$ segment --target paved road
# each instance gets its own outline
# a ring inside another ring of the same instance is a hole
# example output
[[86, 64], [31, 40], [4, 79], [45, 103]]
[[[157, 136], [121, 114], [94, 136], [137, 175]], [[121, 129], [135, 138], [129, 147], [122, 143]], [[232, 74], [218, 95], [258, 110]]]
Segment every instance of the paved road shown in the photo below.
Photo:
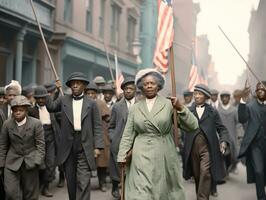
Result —
[[[229, 176], [229, 177], [226, 184], [218, 186], [218, 192], [219, 196], [216, 198], [211, 198], [211, 200], [256, 200], [255, 187], [254, 185], [250, 185], [246, 184], [246, 175], [245, 168], [241, 165], [238, 166], [240, 172], [236, 175], [233, 174]], [[98, 183], [96, 178], [92, 178], [92, 189], [91, 200], [113, 200], [110, 190], [111, 190], [111, 186], [109, 183], [108, 187], [108, 191], [104, 193], [99, 191], [98, 188]], [[62, 188], [56, 188], [55, 183], [56, 185], [56, 180], [53, 184], [52, 189], [54, 196], [53, 198], [46, 198], [41, 196], [40, 200], [68, 200], [67, 195], [66, 187]], [[186, 197], [187, 200], [196, 200], [194, 192], [194, 183], [189, 182], [185, 182], [184, 185], [185, 185]]]

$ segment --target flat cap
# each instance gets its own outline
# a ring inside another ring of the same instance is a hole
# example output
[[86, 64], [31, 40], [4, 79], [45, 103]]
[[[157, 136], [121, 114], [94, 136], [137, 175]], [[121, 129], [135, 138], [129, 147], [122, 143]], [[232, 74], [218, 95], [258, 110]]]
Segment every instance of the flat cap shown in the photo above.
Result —
[[13, 100], [12, 100], [10, 104], [11, 108], [15, 107], [16, 106], [31, 106], [31, 104], [28, 99], [24, 96], [22, 95], [17, 95], [19, 96], [15, 96]]
[[42, 98], [48, 96], [48, 93], [45, 87], [43, 86], [37, 86], [34, 91], [34, 97], [37, 98]]
[[193, 94], [193, 92], [188, 89], [187, 89], [183, 91], [183, 96], [192, 96]]
[[93, 83], [89, 83], [85, 89], [86, 90], [93, 90], [97, 92], [98, 90], [98, 88], [96, 84], [92, 82]]
[[135, 84], [135, 82], [134, 78], [130, 77], [126, 77], [122, 83], [121, 85], [121, 89], [124, 90], [124, 87], [129, 84]]
[[220, 94], [220, 96], [230, 96], [232, 94], [228, 91], [222, 91]]
[[211, 97], [210, 89], [205, 85], [203, 84], [198, 84], [194, 87], [194, 91], [199, 91], [203, 93], [203, 94], [209, 98]]
[[87, 77], [84, 73], [80, 72], [75, 72], [71, 74], [67, 80], [66, 83], [67, 86], [70, 87], [70, 82], [74, 80], [77, 80], [85, 82], [87, 84], [89, 84], [89, 81]]
[[218, 95], [219, 93], [219, 91], [215, 89], [211, 89], [210, 91], [211, 95]]
[[56, 86], [54, 82], [50, 82], [52, 83], [48, 83], [44, 84], [45, 89], [46, 87], [47, 92], [51, 92], [55, 90], [56, 88]]

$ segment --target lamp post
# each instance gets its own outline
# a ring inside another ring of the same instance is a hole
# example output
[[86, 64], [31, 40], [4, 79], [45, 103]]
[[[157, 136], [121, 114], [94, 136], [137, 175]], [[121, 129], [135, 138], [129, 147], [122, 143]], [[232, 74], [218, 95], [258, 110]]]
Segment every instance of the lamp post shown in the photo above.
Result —
[[140, 55], [141, 48], [141, 44], [138, 38], [135, 38], [133, 42], [132, 41], [132, 45], [133, 55], [136, 56], [136, 60], [137, 64], [138, 68], [137, 66], [137, 71], [138, 71], [140, 66], [142, 62]]

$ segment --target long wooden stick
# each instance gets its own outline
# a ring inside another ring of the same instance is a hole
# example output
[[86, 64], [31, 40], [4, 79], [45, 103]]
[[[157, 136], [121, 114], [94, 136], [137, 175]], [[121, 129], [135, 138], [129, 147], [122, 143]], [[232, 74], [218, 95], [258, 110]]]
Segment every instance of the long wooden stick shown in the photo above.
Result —
[[104, 42], [104, 47], [106, 55], [108, 67], [109, 69], [112, 81], [115, 81], [111, 66], [109, 55], [109, 53], [105, 43]]
[[[170, 49], [170, 59], [169, 66], [171, 73], [171, 79], [172, 95], [174, 97], [176, 97], [176, 84], [175, 75], [174, 60], [174, 56], [173, 45]], [[177, 113], [175, 110], [174, 115], [174, 120], [173, 118], [174, 124], [174, 141], [177, 148], [179, 143], [178, 134], [178, 130], [177, 117]]]
[[218, 26], [219, 30], [220, 30], [231, 45], [240, 57], [244, 62], [245, 63], [247, 68], [259, 83], [261, 83], [265, 90], [266, 90], [266, 86], [264, 86], [264, 85], [260, 80], [253, 70], [252, 69], [248, 63], [241, 54], [230, 39], [229, 38], [220, 26]]
[[[33, 0], [30, 0], [30, 2], [33, 12], [34, 16], [38, 26], [38, 28], [40, 32], [44, 46], [45, 46], [46, 53], [50, 62], [52, 70], [55, 76], [56, 81], [59, 81], [59, 78], [57, 73], [52, 59], [47, 45], [42, 29], [41, 25], [36, 14], [36, 12], [33, 4]], [[62, 95], [64, 95], [62, 88], [60, 87], [59, 89]]]

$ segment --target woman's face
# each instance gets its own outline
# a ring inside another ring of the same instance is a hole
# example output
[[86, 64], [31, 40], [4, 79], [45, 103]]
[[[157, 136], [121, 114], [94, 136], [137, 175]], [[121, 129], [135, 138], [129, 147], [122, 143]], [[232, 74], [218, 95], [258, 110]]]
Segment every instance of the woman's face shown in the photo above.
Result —
[[148, 76], [144, 77], [143, 82], [143, 94], [144, 94], [146, 98], [150, 99], [154, 98], [157, 94], [159, 90], [159, 87], [155, 77], [151, 75], [146, 75]]

